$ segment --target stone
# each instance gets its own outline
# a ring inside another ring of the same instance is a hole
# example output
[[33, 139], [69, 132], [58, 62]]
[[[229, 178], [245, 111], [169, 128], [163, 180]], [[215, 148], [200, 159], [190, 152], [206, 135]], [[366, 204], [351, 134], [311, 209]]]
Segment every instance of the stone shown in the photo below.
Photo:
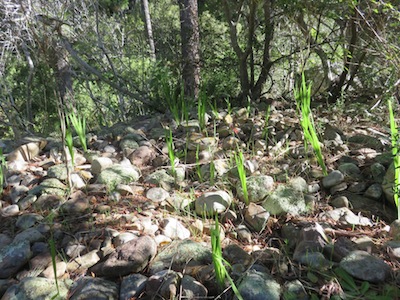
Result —
[[390, 226], [389, 234], [392, 239], [396, 241], [400, 241], [400, 219], [397, 219], [391, 223]]
[[251, 255], [249, 254], [238, 245], [236, 244], [228, 244], [223, 250], [223, 255], [224, 257], [231, 265], [236, 264], [240, 264], [246, 267], [246, 268], [253, 264], [255, 262], [254, 261]]
[[24, 240], [17, 242], [13, 241], [12, 243], [0, 249], [0, 279], [5, 279], [14, 276], [20, 269], [22, 267], [28, 262], [32, 255], [30, 248], [30, 244], [28, 240]]
[[[255, 176], [247, 177], [246, 182], [248, 197], [249, 202], [259, 202], [264, 200], [272, 190], [274, 185], [274, 181], [272, 177], [267, 175], [261, 175], [259, 176]], [[236, 188], [239, 199], [243, 201], [245, 200], [242, 186], [240, 181], [238, 181]]]
[[157, 294], [163, 299], [174, 299], [178, 298], [179, 290], [179, 283], [183, 274], [176, 272], [172, 270], [162, 270], [153, 275], [148, 278], [146, 285], [146, 294], [154, 298]]
[[148, 278], [146, 276], [139, 274], [132, 274], [123, 278], [121, 283], [120, 290], [120, 295], [119, 299], [122, 300], [129, 300], [139, 298], [139, 297], [145, 289]]
[[385, 282], [390, 275], [391, 270], [390, 266], [386, 264], [383, 260], [368, 253], [367, 251], [356, 250], [349, 253], [346, 257], [342, 259], [340, 263], [340, 267], [344, 269], [348, 273], [352, 276], [360, 280], [367, 281], [373, 283], [378, 283]]
[[228, 209], [232, 202], [232, 198], [231, 195], [224, 191], [220, 190], [220, 191], [211, 192], [207, 192], [202, 195], [195, 200], [195, 209], [196, 213], [200, 216], [211, 216], [217, 213], [221, 213]]
[[382, 184], [386, 173], [386, 169], [381, 163], [375, 162], [377, 163], [373, 163], [370, 167], [370, 172], [375, 183], [377, 183]]
[[18, 215], [20, 211], [19, 206], [17, 204], [13, 204], [6, 207], [2, 208], [0, 212], [2, 216], [6, 217], [10, 217]]
[[153, 184], [161, 187], [168, 191], [170, 191], [174, 185], [175, 183], [175, 179], [173, 176], [169, 175], [167, 171], [165, 169], [161, 169], [153, 172], [146, 177], [144, 181], [149, 184]]
[[37, 196], [35, 195], [28, 195], [22, 199], [18, 202], [18, 207], [19, 205], [20, 210], [24, 210], [26, 209], [34, 203], [36, 202], [37, 198]]
[[97, 157], [93, 159], [91, 166], [91, 171], [94, 175], [98, 175], [104, 170], [107, 168], [112, 166], [113, 165], [113, 161], [110, 158], [106, 157]]
[[284, 287], [283, 287], [285, 291], [283, 294], [284, 294], [284, 299], [308, 300], [310, 299], [310, 298], [305, 289], [303, 285], [300, 281], [296, 279], [297, 280], [289, 281], [285, 282]]
[[55, 165], [49, 168], [47, 172], [47, 176], [51, 178], [55, 178], [61, 181], [66, 181], [67, 179], [67, 169], [65, 164], [57, 164], [59, 165]]
[[119, 300], [118, 285], [114, 282], [100, 278], [95, 278], [86, 276], [82, 277], [75, 282], [70, 289], [75, 292], [70, 295], [69, 300], [95, 299], [98, 300]]
[[[243, 278], [240, 283], [237, 287], [239, 292], [244, 300], [279, 300], [281, 292], [281, 287], [278, 282], [274, 280], [271, 276], [265, 273], [254, 270], [249, 270], [243, 274]], [[237, 300], [236, 295], [233, 299]]]
[[341, 183], [344, 179], [344, 175], [339, 171], [337, 170], [335, 170], [333, 171], [323, 178], [322, 183], [323, 187], [327, 189], [328, 189], [336, 185]]
[[3, 233], [0, 233], [0, 249], [2, 249], [4, 247], [9, 245], [12, 241], [12, 239], [7, 235]]
[[64, 197], [59, 195], [43, 194], [35, 201], [33, 207], [37, 210], [56, 209], [64, 202], [65, 202], [65, 198]]
[[32, 194], [37, 196], [46, 194], [49, 195], [54, 195], [64, 197], [67, 192], [67, 186], [64, 184], [59, 180], [55, 178], [48, 178], [44, 180], [40, 183], [40, 184], [29, 191], [28, 194]]
[[56, 262], [56, 266], [55, 264], [56, 270], [56, 274], [54, 274], [54, 267], [52, 264], [45, 269], [41, 274], [44, 277], [50, 279], [54, 279], [55, 277], [59, 278], [63, 276], [65, 274], [67, 267], [67, 266], [66, 262], [62, 261], [58, 262]]
[[146, 267], [149, 262], [157, 253], [157, 244], [150, 236], [142, 236], [125, 243], [117, 247], [114, 252], [107, 256], [100, 262], [92, 267], [90, 271], [99, 276], [115, 277], [127, 275], [131, 273], [136, 273], [141, 271]]
[[236, 229], [237, 235], [240, 241], [247, 243], [251, 243], [252, 239], [252, 236], [250, 231], [245, 225], [241, 224], [239, 225], [238, 225]]
[[184, 240], [175, 240], [173, 241], [159, 252], [158, 254], [150, 264], [149, 269], [149, 274], [154, 274], [160, 271], [170, 268], [178, 272], [182, 272], [187, 265], [190, 260], [190, 265], [198, 265], [200, 266], [210, 264], [212, 261], [211, 251], [208, 248], [201, 244], [188, 239]]
[[382, 150], [383, 146], [382, 142], [378, 139], [375, 137], [367, 135], [361, 134], [357, 134], [353, 136], [348, 138], [348, 142], [353, 143], [360, 144], [364, 146], [364, 147], [371, 148], [378, 151]]
[[245, 220], [250, 226], [253, 229], [257, 232], [260, 232], [264, 230], [268, 220], [270, 216], [270, 213], [264, 209], [261, 205], [258, 205], [254, 203], [250, 203], [247, 208], [244, 216]]
[[381, 198], [383, 194], [383, 190], [381, 184], [377, 183], [375, 183], [373, 184], [367, 188], [368, 189], [364, 192], [364, 196], [375, 200], [379, 200]]
[[206, 298], [208, 293], [207, 288], [193, 277], [189, 275], [184, 275], [182, 279], [181, 280], [181, 288], [182, 292], [181, 295], [183, 299], [199, 299]]
[[66, 214], [82, 214], [86, 212], [89, 208], [89, 200], [87, 196], [83, 192], [78, 190], [72, 194], [71, 195], [67, 201], [61, 205], [61, 211]]
[[94, 265], [99, 261], [100, 261], [100, 258], [98, 254], [98, 250], [93, 250], [81, 256], [79, 256], [75, 258], [67, 263], [67, 271], [72, 272], [81, 273], [85, 273], [88, 269]]
[[[17, 284], [15, 284], [9, 287], [6, 292], [1, 299], [7, 299], [30, 300], [34, 299], [49, 300], [62, 300], [68, 298], [69, 291], [72, 281], [68, 280], [59, 280], [56, 282], [55, 280], [51, 279], [36, 277], [26, 277]], [[57, 288], [57, 282], [58, 283], [58, 290]]]
[[345, 207], [349, 207], [349, 201], [347, 197], [345, 196], [338, 196], [331, 200], [330, 203], [333, 207], [338, 208]]
[[22, 185], [18, 185], [13, 187], [10, 192], [11, 203], [16, 205], [23, 195], [25, 195], [29, 190], [30, 189], [26, 186]]
[[6, 158], [8, 162], [23, 161], [29, 161], [39, 155], [40, 151], [44, 148], [48, 141], [42, 140], [41, 141], [28, 143], [19, 147], [15, 150], [8, 154]]
[[364, 217], [361, 215], [355, 215], [349, 208], [345, 207], [341, 207], [333, 210], [324, 212], [321, 216], [333, 219], [334, 221], [338, 221], [343, 225], [348, 225], [352, 226], [355, 225], [368, 226], [372, 226], [373, 224], [371, 220], [366, 217]]
[[21, 229], [25, 229], [29, 228], [33, 226], [40, 221], [44, 219], [41, 215], [33, 213], [28, 213], [18, 217], [18, 218], [15, 225], [19, 228]]
[[18, 234], [14, 237], [14, 242], [18, 243], [23, 241], [27, 241], [32, 244], [35, 242], [37, 242], [44, 241], [44, 237], [42, 233], [41, 233], [35, 228], [28, 228]]
[[177, 219], [170, 217], [162, 220], [163, 228], [163, 234], [173, 240], [175, 239], [179, 239], [183, 240], [189, 238], [190, 236], [190, 231], [177, 220]]
[[128, 157], [132, 164], [139, 167], [151, 164], [151, 163], [155, 158], [156, 157], [156, 153], [153, 148], [146, 146], [139, 146], [138, 148], [131, 153]]
[[146, 197], [151, 200], [155, 202], [161, 202], [165, 200], [169, 197], [169, 193], [164, 189], [159, 187], [152, 187], [154, 188], [150, 188], [146, 193]]
[[270, 194], [262, 204], [265, 210], [271, 214], [278, 215], [289, 213], [295, 215], [303, 213], [307, 211], [307, 205], [306, 205], [303, 193], [293, 188], [289, 185], [281, 185]]
[[76, 189], [82, 189], [87, 186], [86, 185], [85, 181], [82, 179], [80, 175], [76, 173], [72, 173], [70, 177], [71, 179], [71, 183], [73, 188]]
[[138, 235], [134, 233], [130, 232], [124, 232], [122, 233], [121, 233], [113, 239], [113, 243], [115, 247], [121, 246], [121, 245], [126, 243], [130, 241], [138, 238]]
[[97, 179], [97, 183], [105, 184], [109, 190], [114, 190], [117, 185], [121, 183], [126, 184], [137, 181], [141, 177], [138, 171], [135, 167], [131, 166], [124, 166], [116, 164], [105, 169], [99, 174]]
[[353, 163], [342, 163], [338, 168], [338, 169], [344, 176], [346, 178], [353, 180], [358, 180], [362, 179], [361, 171], [357, 165]]

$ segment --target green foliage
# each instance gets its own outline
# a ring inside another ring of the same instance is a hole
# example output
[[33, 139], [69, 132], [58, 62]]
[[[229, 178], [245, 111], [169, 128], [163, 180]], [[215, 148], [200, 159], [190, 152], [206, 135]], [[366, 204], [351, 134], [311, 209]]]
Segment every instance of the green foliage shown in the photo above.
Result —
[[398, 218], [400, 220], [400, 213], [399, 196], [400, 174], [400, 170], [399, 147], [399, 137], [398, 130], [396, 122], [394, 118], [394, 114], [392, 106], [392, 99], [388, 99], [388, 106], [390, 122], [391, 136], [392, 150], [394, 169], [394, 185], [393, 189], [394, 193], [394, 201], [397, 208]]
[[71, 113], [68, 115], [68, 119], [72, 124], [78, 136], [82, 147], [85, 153], [89, 150], [87, 148], [86, 137], [86, 121], [84, 116], [81, 117], [74, 114], [75, 113]]
[[4, 157], [2, 148], [0, 148], [0, 196], [2, 195], [4, 182], [5, 182], [5, 170], [6, 164], [5, 157]]
[[170, 129], [166, 134], [166, 142], [168, 150], [168, 154], [170, 162], [171, 167], [171, 171], [174, 177], [176, 176], [175, 164], [176, 158], [174, 147], [173, 139], [172, 134], [172, 130]]
[[245, 160], [243, 154], [243, 152], [238, 148], [234, 155], [235, 155], [235, 159], [238, 173], [244, 198], [246, 205], [250, 204], [249, 203], [249, 199], [247, 187], [247, 182], [245, 166], [244, 167]]
[[320, 144], [315, 128], [310, 106], [311, 102], [311, 84], [307, 86], [305, 77], [303, 72], [302, 77], [301, 85], [295, 88], [294, 94], [296, 101], [298, 113], [301, 113], [300, 121], [303, 131], [305, 142], [306, 147], [308, 141], [312, 146], [318, 162], [322, 169], [324, 175], [327, 175], [327, 171], [322, 153]]
[[66, 129], [65, 138], [65, 142], [71, 157], [71, 162], [73, 166], [74, 164], [74, 154], [73, 139], [71, 130], [68, 125], [68, 128]]

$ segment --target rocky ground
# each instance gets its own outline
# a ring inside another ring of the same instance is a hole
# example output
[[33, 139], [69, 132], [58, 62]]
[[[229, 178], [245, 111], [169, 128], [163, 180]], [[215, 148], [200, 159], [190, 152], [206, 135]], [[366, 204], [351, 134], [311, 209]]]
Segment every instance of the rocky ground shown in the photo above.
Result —
[[[400, 299], [400, 229], [393, 200], [393, 172], [386, 107], [379, 106], [371, 110], [365, 103], [314, 109], [315, 122], [323, 144], [323, 154], [330, 173], [325, 176], [315, 160], [312, 149], [304, 147], [302, 132], [295, 109], [286, 103], [273, 104], [269, 116], [263, 103], [249, 109], [236, 109], [211, 112], [202, 130], [195, 115], [178, 126], [169, 115], [154, 115], [87, 134], [89, 151], [83, 154], [77, 139], [74, 163], [68, 176], [65, 157], [59, 140], [52, 138], [26, 138], [20, 141], [0, 141], [7, 158], [6, 181], [1, 200], [0, 237], [0, 299], [236, 299], [228, 280], [223, 287], [217, 285], [212, 258], [210, 233], [215, 227], [214, 214], [218, 216], [224, 258], [228, 271], [243, 299]], [[237, 166], [240, 151], [244, 154], [244, 165], [247, 176], [248, 201], [241, 183]], [[166, 141], [167, 129], [171, 129], [175, 156], [173, 169]]]

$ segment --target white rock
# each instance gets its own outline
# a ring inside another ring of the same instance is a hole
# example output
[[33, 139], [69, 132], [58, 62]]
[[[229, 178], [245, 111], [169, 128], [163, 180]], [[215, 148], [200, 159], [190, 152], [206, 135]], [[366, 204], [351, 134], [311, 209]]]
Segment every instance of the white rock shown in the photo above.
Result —
[[167, 218], [163, 220], [164, 229], [163, 227], [163, 234], [168, 237], [172, 239], [180, 239], [182, 240], [190, 237], [190, 231], [182, 225], [179, 221], [174, 218]]
[[98, 157], [94, 159], [93, 158], [92, 167], [92, 173], [96, 175], [100, 174], [100, 172], [109, 167], [113, 165], [113, 161], [110, 158], [106, 157]]
[[210, 216], [216, 213], [220, 213], [226, 210], [230, 206], [232, 202], [232, 198], [227, 192], [223, 191], [217, 191], [213, 192], [207, 192], [202, 195], [196, 199], [195, 204], [195, 209], [197, 214], [201, 216], [206, 215]]

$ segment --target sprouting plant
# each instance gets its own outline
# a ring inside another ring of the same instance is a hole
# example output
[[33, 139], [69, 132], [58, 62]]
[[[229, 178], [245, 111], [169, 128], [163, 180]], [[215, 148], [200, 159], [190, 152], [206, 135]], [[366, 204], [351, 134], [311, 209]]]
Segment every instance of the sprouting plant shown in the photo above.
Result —
[[196, 171], [198, 178], [200, 182], [203, 182], [203, 178], [201, 170], [200, 160], [199, 155], [200, 150], [199, 150], [200, 148], [198, 144], [197, 146], [196, 151], [195, 155], [196, 153]]
[[69, 151], [71, 158], [72, 167], [74, 164], [74, 157], [73, 140], [72, 133], [70, 129], [71, 128], [67, 128], [66, 130], [65, 137], [65, 142]]
[[234, 293], [239, 300], [243, 300], [243, 299], [233, 280], [228, 273], [224, 264], [227, 264], [229, 267], [229, 263], [223, 258], [220, 237], [220, 229], [218, 219], [218, 214], [215, 217], [215, 225], [211, 232], [212, 259], [214, 267], [216, 279], [218, 285], [221, 290], [225, 287], [225, 279], [228, 279]]
[[268, 126], [270, 115], [270, 107], [269, 105], [265, 112], [264, 123], [264, 127], [262, 133], [262, 137], [266, 142], [268, 139], [268, 135], [269, 131]]
[[296, 87], [294, 91], [298, 113], [302, 116], [300, 118], [300, 123], [302, 127], [305, 140], [305, 147], [307, 147], [307, 142], [309, 142], [312, 146], [317, 159], [318, 163], [321, 167], [324, 175], [327, 175], [327, 170], [322, 153], [320, 144], [315, 128], [310, 106], [311, 102], [311, 84], [307, 85], [305, 77], [303, 72], [301, 85]]
[[243, 195], [246, 205], [248, 205], [249, 200], [247, 186], [247, 180], [246, 175], [245, 164], [244, 166], [245, 160], [243, 154], [243, 153], [238, 147], [236, 152], [234, 154], [236, 164], [240, 182], [243, 193]]
[[80, 117], [72, 113], [71, 112], [68, 116], [69, 120], [72, 124], [78, 136], [82, 147], [85, 153], [87, 152], [86, 133], [86, 121], [84, 116], [82, 117]]
[[199, 94], [197, 106], [197, 112], [199, 124], [201, 130], [204, 131], [206, 127], [206, 117], [207, 97], [205, 93], [201, 91]]
[[389, 99], [388, 102], [389, 115], [390, 119], [391, 138], [392, 146], [392, 150], [394, 169], [394, 188], [393, 186], [394, 194], [394, 201], [397, 208], [398, 218], [399, 220], [400, 218], [399, 194], [400, 174], [400, 166], [399, 153], [398, 142], [399, 138], [397, 125], [395, 120], [394, 118], [394, 114], [392, 106], [391, 99]]
[[1, 147], [0, 150], [0, 195], [1, 195], [3, 191], [3, 187], [5, 180], [5, 176], [4, 172], [6, 165], [5, 156], [4, 158], [3, 152]]
[[214, 117], [218, 117], [219, 116], [218, 107], [215, 99], [214, 98], [214, 103], [211, 103], [211, 101], [208, 102], [209, 106], [211, 109], [211, 111]]
[[167, 131], [166, 137], [166, 141], [168, 150], [168, 155], [170, 160], [171, 170], [172, 173], [174, 177], [176, 176], [175, 163], [176, 158], [174, 149], [174, 145], [173, 141], [172, 132], [170, 128], [168, 133]]
[[215, 181], [215, 164], [213, 160], [211, 160], [210, 163], [210, 184], [213, 185], [214, 185]]

